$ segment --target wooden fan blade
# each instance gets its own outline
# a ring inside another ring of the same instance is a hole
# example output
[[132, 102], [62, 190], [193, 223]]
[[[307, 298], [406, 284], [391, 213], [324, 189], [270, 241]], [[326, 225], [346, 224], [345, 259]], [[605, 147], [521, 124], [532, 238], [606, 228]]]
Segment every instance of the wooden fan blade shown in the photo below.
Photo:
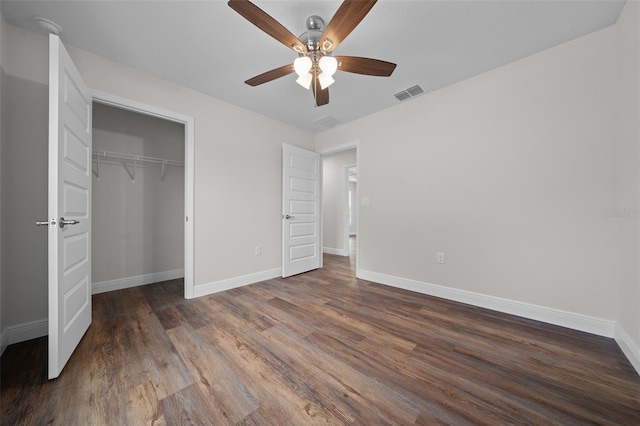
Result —
[[353, 30], [363, 19], [375, 4], [377, 0], [345, 0], [341, 5], [327, 26], [320, 40], [320, 47], [329, 52], [333, 51]]
[[289, 65], [282, 66], [263, 73], [245, 81], [245, 83], [251, 86], [256, 86], [265, 83], [269, 82], [276, 79], [290, 74], [294, 71], [293, 64], [287, 64]]
[[302, 49], [303, 53], [307, 51], [306, 46], [298, 40], [299, 39], [267, 13], [247, 0], [229, 0], [228, 5], [246, 19], [271, 36], [278, 41], [290, 48]]
[[316, 76], [314, 75], [311, 86], [317, 106], [321, 106], [325, 105], [329, 103], [329, 92], [328, 88], [321, 89], [320, 84]]
[[335, 58], [338, 62], [338, 70], [353, 73], [374, 76], [382, 76], [387, 77], [391, 75], [396, 68], [396, 64], [389, 62], [376, 59], [350, 56], [335, 56]]

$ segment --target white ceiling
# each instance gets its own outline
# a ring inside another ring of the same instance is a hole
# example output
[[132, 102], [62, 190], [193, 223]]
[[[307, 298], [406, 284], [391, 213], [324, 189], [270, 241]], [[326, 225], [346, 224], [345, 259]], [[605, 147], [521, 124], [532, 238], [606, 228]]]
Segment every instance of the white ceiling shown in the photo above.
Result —
[[[62, 40], [67, 44], [75, 46], [314, 133], [325, 130], [326, 126], [313, 122], [319, 119], [344, 123], [398, 104], [394, 94], [417, 84], [430, 92], [570, 40], [614, 24], [625, 3], [621, 0], [591, 0], [425, 1], [380, 0], [350, 36], [336, 49], [335, 54], [370, 57], [397, 63], [397, 68], [391, 78], [373, 77], [338, 72], [330, 89], [330, 104], [322, 107], [315, 107], [311, 93], [295, 83], [295, 74], [255, 87], [244, 84], [245, 80], [263, 72], [292, 62], [297, 55], [255, 27], [220, 0], [198, 1], [64, 1], [2, 0], [1, 12], [7, 22], [29, 30], [41, 32], [32, 17], [39, 16], [53, 20], [62, 27]], [[290, 1], [254, 0], [255, 4], [279, 21], [295, 35], [305, 32], [305, 20], [309, 15], [318, 14], [328, 23], [339, 6], [341, 1]]]

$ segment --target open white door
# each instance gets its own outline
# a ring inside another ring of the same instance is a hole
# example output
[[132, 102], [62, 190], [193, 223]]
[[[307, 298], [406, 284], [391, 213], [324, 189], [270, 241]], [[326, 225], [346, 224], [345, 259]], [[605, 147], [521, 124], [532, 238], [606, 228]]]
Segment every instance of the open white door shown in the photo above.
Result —
[[92, 98], [79, 73], [57, 35], [50, 35], [49, 104], [49, 184], [48, 221], [49, 315], [48, 322], [49, 334], [48, 375], [50, 379], [57, 378], [91, 323], [91, 209]]
[[283, 242], [283, 256], [282, 276], [286, 277], [322, 267], [321, 208], [321, 163], [320, 154], [289, 145], [283, 144], [283, 212], [282, 216]]

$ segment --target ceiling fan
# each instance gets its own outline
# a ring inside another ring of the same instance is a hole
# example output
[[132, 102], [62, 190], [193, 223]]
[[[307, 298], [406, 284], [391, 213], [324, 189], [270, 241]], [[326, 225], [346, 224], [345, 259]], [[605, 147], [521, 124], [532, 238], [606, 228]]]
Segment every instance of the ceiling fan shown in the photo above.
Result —
[[298, 55], [294, 63], [282, 66], [248, 79], [245, 83], [251, 86], [256, 86], [296, 72], [298, 76], [296, 82], [307, 89], [311, 87], [317, 107], [330, 103], [328, 88], [334, 81], [332, 75], [337, 71], [341, 71], [372, 76], [391, 76], [397, 64], [376, 59], [350, 56], [332, 56], [333, 51], [353, 30], [362, 20], [375, 4], [377, 0], [344, 0], [326, 28], [323, 19], [315, 15], [308, 18], [306, 23], [307, 31], [298, 38], [272, 17], [248, 0], [229, 0], [228, 5], [246, 19], [281, 43], [294, 50]]

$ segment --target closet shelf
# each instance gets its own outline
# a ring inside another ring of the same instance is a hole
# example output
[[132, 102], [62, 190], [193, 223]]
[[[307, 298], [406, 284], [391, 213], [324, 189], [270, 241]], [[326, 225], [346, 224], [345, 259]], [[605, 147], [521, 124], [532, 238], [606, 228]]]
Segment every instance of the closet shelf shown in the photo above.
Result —
[[131, 161], [152, 163], [179, 166], [184, 166], [184, 162], [152, 157], [106, 151], [98, 150], [93, 150], [93, 154], [94, 158], [100, 158], [108, 160], [125, 161]]
[[[153, 157], [121, 153], [99, 150], [92, 150], [93, 157], [96, 161], [96, 168], [93, 172], [99, 180], [100, 178], [99, 173], [100, 161], [113, 162], [121, 163], [131, 178], [132, 182], [135, 182], [135, 171], [136, 163], [146, 163], [159, 164], [162, 166], [160, 178], [162, 183], [166, 172], [167, 166], [171, 166], [184, 167], [184, 162]], [[130, 165], [131, 169], [127, 166]]]

